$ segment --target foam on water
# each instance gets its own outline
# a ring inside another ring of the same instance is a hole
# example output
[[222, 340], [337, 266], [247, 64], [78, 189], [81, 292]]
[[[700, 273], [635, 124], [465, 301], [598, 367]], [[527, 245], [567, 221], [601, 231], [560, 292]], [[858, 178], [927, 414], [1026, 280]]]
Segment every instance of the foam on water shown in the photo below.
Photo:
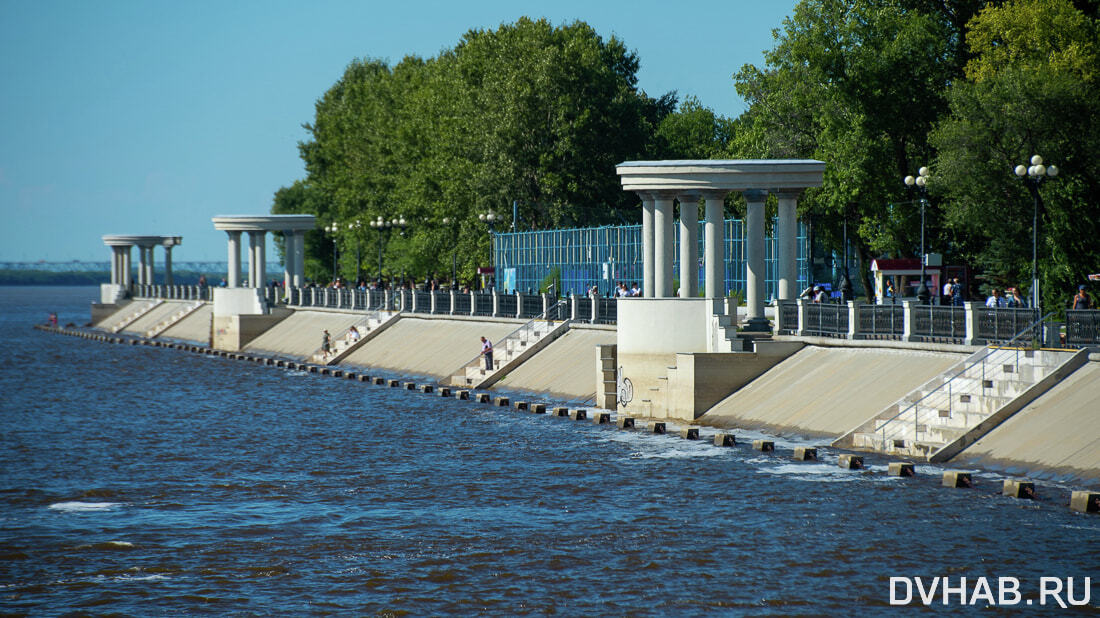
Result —
[[111, 502], [91, 502], [70, 501], [66, 502], [61, 502], [50, 504], [48, 509], [63, 512], [99, 512], [112, 510], [123, 505], [123, 503]]

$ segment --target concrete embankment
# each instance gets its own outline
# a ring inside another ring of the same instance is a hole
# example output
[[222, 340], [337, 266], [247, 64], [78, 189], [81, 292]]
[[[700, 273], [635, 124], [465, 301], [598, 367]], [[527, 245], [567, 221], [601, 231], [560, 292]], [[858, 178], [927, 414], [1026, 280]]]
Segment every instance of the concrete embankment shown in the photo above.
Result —
[[304, 360], [321, 347], [323, 330], [328, 330], [333, 339], [339, 336], [351, 326], [364, 319], [364, 314], [332, 311], [297, 310], [246, 344], [244, 350], [251, 352], [264, 352]]
[[143, 335], [162, 321], [170, 317], [182, 309], [186, 304], [182, 302], [174, 301], [166, 301], [161, 304], [149, 310], [140, 317], [124, 327], [121, 332], [133, 335]]
[[955, 457], [951, 462], [1001, 469], [1014, 474], [1027, 473], [1040, 478], [1082, 478], [1100, 482], [1100, 356], [1093, 354], [1089, 362]]
[[448, 379], [453, 372], [480, 353], [480, 336], [497, 341], [515, 330], [526, 321], [520, 320], [499, 320], [491, 318], [467, 319], [415, 317], [406, 314], [361, 348], [353, 352], [339, 364], [343, 365], [379, 368], [401, 373], [430, 376], [440, 380]]
[[965, 358], [965, 354], [959, 353], [865, 347], [832, 347], [808, 346], [780, 363], [713, 407], [699, 419], [700, 423], [721, 427], [757, 428], [780, 432], [835, 438], [888, 407], [916, 387]]
[[166, 330], [161, 336], [167, 338], [196, 342], [209, 346], [211, 335], [211, 324], [213, 312], [213, 304], [208, 302]]
[[609, 326], [581, 326], [575, 326], [501, 380], [498, 384], [503, 387], [526, 390], [561, 398], [585, 401], [591, 400], [596, 392], [595, 354], [597, 345], [615, 344], [616, 340], [616, 329]]

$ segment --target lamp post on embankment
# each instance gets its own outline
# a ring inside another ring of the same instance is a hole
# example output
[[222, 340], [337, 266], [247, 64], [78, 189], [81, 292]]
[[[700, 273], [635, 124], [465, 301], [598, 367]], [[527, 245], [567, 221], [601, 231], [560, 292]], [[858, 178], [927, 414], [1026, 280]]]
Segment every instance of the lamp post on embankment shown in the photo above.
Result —
[[1031, 166], [1018, 165], [1014, 170], [1015, 174], [1023, 181], [1033, 198], [1033, 237], [1032, 270], [1031, 304], [1041, 316], [1040, 306], [1039, 283], [1037, 272], [1037, 236], [1039, 225], [1039, 211], [1041, 203], [1041, 198], [1038, 190], [1043, 181], [1056, 177], [1059, 171], [1056, 165], [1044, 166], [1042, 157], [1036, 154], [1030, 158]]
[[927, 203], [927, 191], [926, 186], [930, 173], [928, 168], [921, 166], [916, 177], [909, 175], [904, 178], [904, 184], [912, 190], [916, 190], [920, 196], [919, 201], [921, 212], [921, 242], [920, 259], [921, 263], [920, 284], [917, 291], [917, 296], [920, 304], [929, 304], [931, 295], [926, 282], [926, 274], [925, 231], [925, 210]]
[[457, 239], [455, 229], [457, 222], [454, 218], [448, 217], [444, 217], [442, 220], [443, 225], [451, 230], [452, 262], [452, 270], [451, 285], [452, 289], [457, 285]]
[[357, 287], [361, 279], [361, 251], [360, 239], [361, 221], [357, 219], [356, 220], [348, 224], [348, 230], [354, 234], [356, 243], [356, 276], [355, 283]]
[[495, 231], [494, 224], [498, 217], [498, 215], [490, 209], [489, 211], [478, 215], [480, 221], [487, 224], [490, 238], [490, 244], [489, 251], [490, 261], [489, 265], [494, 277], [496, 275], [494, 266], [493, 243]]
[[337, 237], [336, 235], [340, 229], [337, 223], [335, 221], [330, 225], [322, 229], [331, 236], [333, 245], [333, 270], [332, 281], [335, 282], [337, 278], [337, 270], [338, 266], [337, 257]]

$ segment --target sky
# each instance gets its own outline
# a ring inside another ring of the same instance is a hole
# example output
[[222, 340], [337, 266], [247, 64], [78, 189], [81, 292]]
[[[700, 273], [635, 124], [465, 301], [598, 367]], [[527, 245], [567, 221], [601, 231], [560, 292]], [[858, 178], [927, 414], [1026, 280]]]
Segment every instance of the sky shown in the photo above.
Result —
[[582, 19], [605, 38], [616, 36], [640, 56], [639, 87], [654, 97], [674, 90], [682, 97], [692, 95], [722, 115], [736, 117], [745, 109], [730, 78], [743, 64], [763, 64], [763, 52], [774, 45], [772, 33], [793, 10], [796, 0], [718, 0], [670, 2], [602, 0], [540, 2], [485, 0], [470, 2], [377, 1], [113, 0], [0, 0], [0, 261], [108, 261], [110, 253], [101, 238], [104, 234], [182, 235], [183, 243], [172, 252], [174, 261], [226, 260], [226, 236], [212, 228], [212, 216], [269, 213], [275, 191], [305, 176], [296, 144], [309, 137], [301, 125], [312, 121], [315, 101], [336, 81], [353, 58], [380, 58], [396, 63], [408, 55], [431, 57], [454, 46], [469, 29], [492, 29], [523, 16], [547, 18], [556, 25]]

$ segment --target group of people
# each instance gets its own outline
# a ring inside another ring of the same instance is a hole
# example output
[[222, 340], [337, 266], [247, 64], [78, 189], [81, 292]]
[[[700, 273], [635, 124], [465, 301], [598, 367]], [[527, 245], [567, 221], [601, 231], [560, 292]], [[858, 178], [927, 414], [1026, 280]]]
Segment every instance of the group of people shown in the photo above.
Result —
[[641, 295], [641, 291], [637, 283], [634, 281], [629, 289], [624, 282], [619, 282], [615, 289], [615, 297], [633, 297]]
[[1002, 291], [996, 288], [992, 289], [990, 296], [986, 299], [986, 306], [992, 308], [1023, 308], [1028, 306], [1027, 301], [1023, 298], [1018, 289], [1013, 286]]

